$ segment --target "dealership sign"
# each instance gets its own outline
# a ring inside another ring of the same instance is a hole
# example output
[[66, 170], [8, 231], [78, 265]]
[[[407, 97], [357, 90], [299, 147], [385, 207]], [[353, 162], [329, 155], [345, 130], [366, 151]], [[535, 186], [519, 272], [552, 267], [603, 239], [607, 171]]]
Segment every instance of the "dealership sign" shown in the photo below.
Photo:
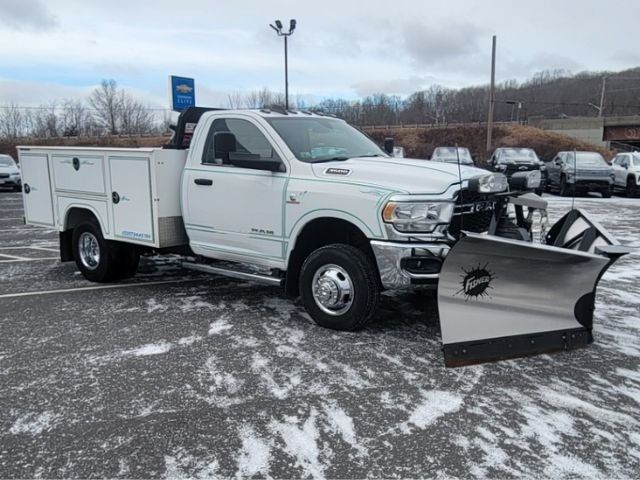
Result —
[[195, 83], [194, 79], [190, 78], [174, 76], [170, 76], [169, 79], [170, 93], [172, 110], [181, 112], [187, 108], [195, 106]]

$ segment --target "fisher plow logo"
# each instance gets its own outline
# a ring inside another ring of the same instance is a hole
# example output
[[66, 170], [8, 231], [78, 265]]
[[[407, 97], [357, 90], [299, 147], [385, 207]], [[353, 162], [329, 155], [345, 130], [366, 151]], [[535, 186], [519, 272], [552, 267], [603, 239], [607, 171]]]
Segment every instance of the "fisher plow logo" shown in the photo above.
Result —
[[465, 297], [465, 301], [472, 299], [476, 300], [482, 297], [492, 298], [488, 290], [494, 289], [491, 284], [496, 278], [494, 274], [488, 269], [488, 263], [483, 266], [479, 263], [477, 267], [467, 270], [463, 268], [462, 280], [460, 283], [462, 288], [453, 295], [463, 294]]

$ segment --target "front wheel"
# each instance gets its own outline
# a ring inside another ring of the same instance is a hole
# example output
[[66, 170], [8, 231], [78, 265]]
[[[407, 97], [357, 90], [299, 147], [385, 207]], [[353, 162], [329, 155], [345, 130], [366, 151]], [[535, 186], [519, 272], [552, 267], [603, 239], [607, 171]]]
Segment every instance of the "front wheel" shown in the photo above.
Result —
[[333, 244], [318, 249], [311, 253], [302, 266], [299, 279], [299, 285], [302, 301], [307, 311], [317, 324], [327, 328], [350, 331], [362, 328], [370, 321], [377, 309], [380, 293], [377, 270], [371, 258], [358, 248], [345, 244]]
[[634, 178], [630, 177], [627, 179], [626, 192], [626, 196], [632, 198], [636, 196], [637, 196], [638, 192], [637, 184]]
[[559, 189], [559, 194], [564, 197], [569, 196], [571, 192], [572, 193], [570, 189], [572, 188], [567, 182], [565, 177], [563, 176], [561, 179]]

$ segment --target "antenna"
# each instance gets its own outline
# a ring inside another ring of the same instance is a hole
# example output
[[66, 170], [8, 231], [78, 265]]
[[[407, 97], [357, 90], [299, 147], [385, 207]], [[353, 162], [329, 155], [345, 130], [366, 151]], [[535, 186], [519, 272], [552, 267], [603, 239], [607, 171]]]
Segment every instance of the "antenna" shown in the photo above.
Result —
[[463, 195], [462, 183], [461, 168], [459, 149], [457, 142], [455, 146], [456, 152], [458, 171], [460, 186], [459, 194], [460, 206], [460, 233], [463, 229], [463, 218], [464, 216]]
[[577, 153], [575, 147], [574, 149], [574, 182], [572, 190], [572, 210], [574, 209], [575, 203], [576, 188], [577, 176]]

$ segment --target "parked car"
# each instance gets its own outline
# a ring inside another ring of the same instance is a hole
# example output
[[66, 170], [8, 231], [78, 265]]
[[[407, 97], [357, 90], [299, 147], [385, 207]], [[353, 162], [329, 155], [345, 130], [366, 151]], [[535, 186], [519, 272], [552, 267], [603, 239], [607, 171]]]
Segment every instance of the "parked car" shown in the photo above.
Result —
[[615, 156], [612, 161], [612, 165], [614, 176], [614, 189], [623, 190], [628, 197], [636, 197], [640, 192], [640, 152], [635, 152], [631, 153], [621, 153]]
[[564, 196], [574, 193], [599, 192], [605, 198], [611, 197], [614, 180], [613, 170], [600, 153], [594, 152], [583, 152], [565, 151], [557, 154], [547, 165], [547, 184], [549, 190], [557, 191], [560, 195]]
[[20, 171], [14, 159], [8, 155], [0, 155], [0, 187], [5, 188], [11, 188], [16, 191], [21, 191], [21, 176]]
[[474, 161], [468, 148], [458, 147], [456, 153], [456, 147], [436, 147], [434, 150], [430, 160], [433, 161], [457, 164], [459, 160], [461, 165], [474, 166]]
[[538, 157], [535, 151], [529, 148], [509, 147], [504, 147], [495, 149], [489, 161], [489, 169], [506, 175], [510, 182], [514, 173], [521, 172], [539, 170], [541, 178], [540, 186], [536, 191], [537, 194], [542, 194], [546, 187], [546, 166]]

